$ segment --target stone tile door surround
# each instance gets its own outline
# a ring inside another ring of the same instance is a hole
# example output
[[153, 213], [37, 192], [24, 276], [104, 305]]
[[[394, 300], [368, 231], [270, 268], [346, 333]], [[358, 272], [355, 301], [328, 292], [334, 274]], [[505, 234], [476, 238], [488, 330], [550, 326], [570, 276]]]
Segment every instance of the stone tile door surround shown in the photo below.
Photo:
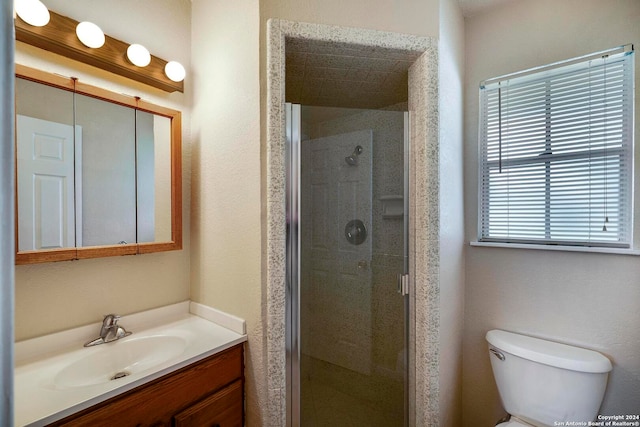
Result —
[[408, 69], [408, 105], [410, 121], [410, 174], [409, 183], [410, 205], [409, 219], [410, 295], [410, 334], [409, 353], [410, 373], [409, 414], [411, 426], [437, 426], [439, 422], [438, 402], [439, 398], [439, 225], [439, 173], [438, 62], [437, 41], [433, 38], [370, 30], [270, 19], [267, 26], [266, 183], [266, 263], [266, 269], [263, 281], [266, 307], [263, 322], [266, 326], [267, 368], [267, 402], [265, 426], [285, 426], [287, 414], [286, 389], [285, 319], [286, 303], [286, 225], [285, 199], [286, 172], [285, 157], [285, 41], [289, 40], [344, 44], [353, 49], [391, 49], [402, 51], [417, 58]]

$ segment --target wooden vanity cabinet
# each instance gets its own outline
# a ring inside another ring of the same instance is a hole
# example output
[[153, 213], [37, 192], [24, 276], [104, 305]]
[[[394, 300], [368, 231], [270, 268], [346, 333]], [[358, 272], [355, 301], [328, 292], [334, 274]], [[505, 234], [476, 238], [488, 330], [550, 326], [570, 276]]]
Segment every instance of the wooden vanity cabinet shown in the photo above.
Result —
[[123, 426], [228, 427], [242, 427], [244, 423], [244, 406], [243, 345], [239, 344], [231, 348], [150, 382], [49, 425], [52, 426]]

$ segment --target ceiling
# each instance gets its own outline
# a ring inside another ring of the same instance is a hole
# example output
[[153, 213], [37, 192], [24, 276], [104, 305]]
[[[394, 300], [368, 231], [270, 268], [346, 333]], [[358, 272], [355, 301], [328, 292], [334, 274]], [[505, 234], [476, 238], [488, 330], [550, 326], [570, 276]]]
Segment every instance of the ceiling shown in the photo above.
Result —
[[331, 42], [324, 42], [302, 39], [286, 39], [286, 101], [305, 105], [376, 109], [407, 101], [408, 89], [408, 69], [421, 53], [387, 48], [360, 46]]
[[[408, 69], [421, 53], [378, 47], [370, 47], [303, 39], [294, 39], [286, 38], [286, 101], [311, 106], [323, 106], [351, 108], [379, 109], [407, 101], [408, 91]], [[504, 3], [517, 0], [457, 0], [465, 17], [480, 13]]]
[[461, 9], [463, 16], [468, 17], [481, 13], [487, 10], [507, 2], [516, 1], [514, 0], [458, 0], [458, 3]]

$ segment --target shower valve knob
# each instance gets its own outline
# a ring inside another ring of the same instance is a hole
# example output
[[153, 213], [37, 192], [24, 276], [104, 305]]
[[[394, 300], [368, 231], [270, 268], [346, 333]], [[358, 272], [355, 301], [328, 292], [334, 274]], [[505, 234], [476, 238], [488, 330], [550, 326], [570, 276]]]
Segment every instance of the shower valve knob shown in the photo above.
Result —
[[363, 243], [366, 239], [367, 235], [367, 231], [365, 226], [363, 222], [359, 219], [355, 219], [348, 222], [345, 228], [344, 232], [346, 240], [350, 243], [354, 245], [359, 245]]

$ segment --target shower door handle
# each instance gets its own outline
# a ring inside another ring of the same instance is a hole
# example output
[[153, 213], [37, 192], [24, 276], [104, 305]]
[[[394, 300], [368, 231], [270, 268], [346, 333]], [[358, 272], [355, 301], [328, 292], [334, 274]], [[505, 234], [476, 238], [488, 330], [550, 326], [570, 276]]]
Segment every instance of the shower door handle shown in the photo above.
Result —
[[409, 295], [409, 275], [407, 274], [403, 274], [399, 273], [397, 276], [397, 291], [401, 296]]

